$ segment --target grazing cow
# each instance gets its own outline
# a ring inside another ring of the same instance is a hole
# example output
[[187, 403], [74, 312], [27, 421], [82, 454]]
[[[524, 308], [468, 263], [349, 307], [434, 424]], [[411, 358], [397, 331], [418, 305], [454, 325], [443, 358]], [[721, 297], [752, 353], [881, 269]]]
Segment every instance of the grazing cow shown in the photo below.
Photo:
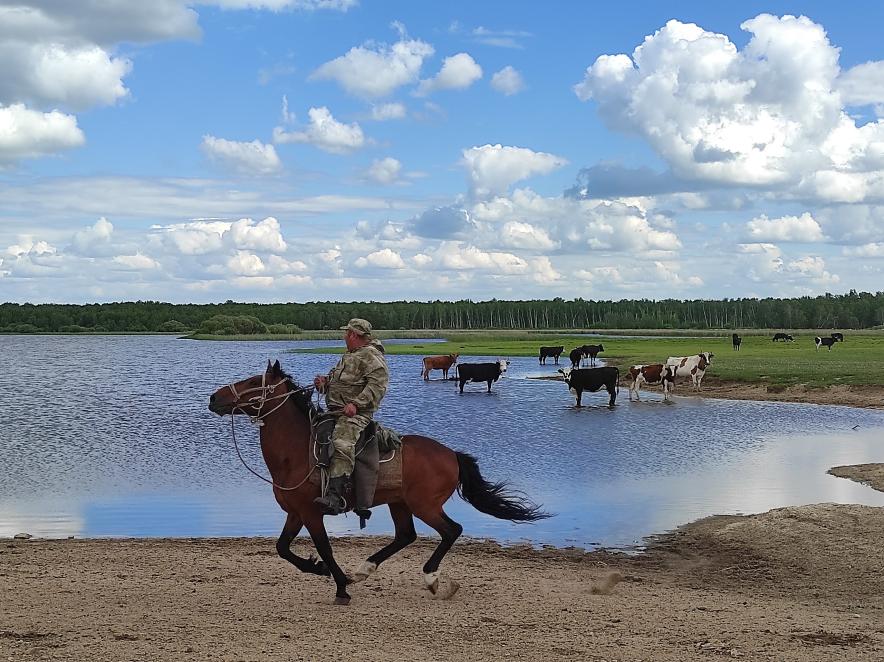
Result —
[[690, 376], [694, 387], [698, 392], [701, 388], [701, 383], [707, 368], [711, 365], [714, 354], [710, 352], [703, 352], [699, 354], [687, 357], [668, 357], [666, 365], [671, 366], [675, 377], [682, 376]]
[[795, 341], [792, 335], [780, 332], [773, 335], [772, 341]]
[[844, 337], [842, 333], [836, 332], [831, 334], [831, 337], [837, 341], [842, 342], [844, 342]]
[[442, 370], [445, 381], [448, 379], [448, 373], [451, 367], [457, 362], [458, 354], [454, 354], [424, 357], [423, 362], [422, 376], [424, 380], [429, 380], [429, 374], [431, 370]]
[[456, 369], [459, 383], [459, 393], [463, 393], [465, 383], [469, 381], [474, 382], [487, 382], [487, 389], [490, 394], [492, 383], [497, 381], [502, 374], [506, 372], [509, 361], [503, 360], [499, 360], [492, 363], [471, 363], [459, 364]]
[[821, 346], [825, 346], [830, 352], [832, 347], [837, 341], [834, 337], [822, 338], [824, 337], [815, 337], [815, 343], [817, 352]]
[[580, 362], [584, 355], [582, 347], [578, 347], [570, 351], [569, 356], [572, 366], [571, 364], [572, 369], [576, 369], [580, 367]]
[[603, 345], [599, 344], [600, 345], [583, 345], [581, 348], [584, 357], [590, 357], [590, 365], [595, 365], [595, 360], [597, 356], [600, 352], [604, 351]]
[[630, 368], [627, 374], [631, 384], [629, 388], [629, 397], [631, 401], [634, 392], [636, 399], [640, 401], [639, 390], [642, 384], [647, 383], [655, 384], [662, 383], [664, 400], [669, 400], [672, 388], [674, 386], [675, 376], [674, 371], [672, 366], [661, 364], [650, 364], [646, 365], [635, 365]]
[[609, 406], [614, 407], [619, 377], [619, 369], [615, 367], [596, 368], [572, 369], [568, 368], [559, 370], [570, 390], [575, 394], [577, 407], [582, 407], [581, 400], [583, 391], [595, 392], [605, 387], [609, 394]]
[[742, 340], [740, 336], [738, 334], [734, 333], [732, 336], [733, 349], [737, 352], [740, 348]]
[[546, 360], [549, 356], [554, 358], [555, 365], [558, 365], [559, 357], [563, 352], [565, 346], [541, 346], [540, 349], [539, 360], [541, 365], [545, 365]]

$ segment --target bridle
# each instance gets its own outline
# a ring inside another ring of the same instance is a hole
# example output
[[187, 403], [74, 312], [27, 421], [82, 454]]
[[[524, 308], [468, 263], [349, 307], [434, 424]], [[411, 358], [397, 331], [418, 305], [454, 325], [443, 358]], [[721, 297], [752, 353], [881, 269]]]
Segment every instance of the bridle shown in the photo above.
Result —
[[[235, 400], [232, 406], [231, 415], [235, 414], [237, 410], [248, 417], [251, 423], [259, 427], [264, 425], [263, 419], [273, 413], [285, 404], [291, 396], [297, 393], [305, 393], [314, 391], [314, 386], [299, 387], [294, 385], [288, 377], [283, 377], [280, 381], [273, 384], [267, 384], [267, 373], [262, 373], [262, 386], [250, 388], [238, 393], [234, 382], [227, 385], [234, 396]], [[273, 395], [277, 387], [287, 384], [293, 387], [281, 394]], [[280, 401], [270, 410], [262, 413], [262, 410], [267, 403], [276, 400]], [[257, 412], [254, 416], [250, 414], [243, 408], [247, 406], [257, 407]], [[258, 393], [243, 403], [242, 399], [250, 393]]]
[[[306, 483], [318, 465], [314, 465], [303, 479], [296, 485], [289, 487], [282, 486], [256, 472], [245, 461], [240, 451], [235, 433], [235, 415], [238, 411], [247, 416], [252, 424], [262, 428], [264, 424], [264, 419], [284, 405], [293, 394], [300, 393], [312, 393], [316, 388], [312, 386], [298, 387], [287, 377], [283, 377], [280, 381], [273, 384], [266, 384], [266, 373], [262, 373], [262, 386], [250, 388], [239, 393], [233, 383], [227, 385], [236, 399], [232, 405], [231, 414], [231, 433], [237, 454], [244, 467], [251, 473], [265, 482], [282, 491], [291, 491], [299, 488]], [[310, 443], [312, 444], [315, 433], [312, 411], [309, 407], [307, 415], [310, 429]], [[266, 403], [273, 400], [281, 400], [278, 404], [268, 411], [262, 413], [262, 409]], [[288, 384], [291, 388], [284, 393], [273, 395], [278, 386]], [[252, 415], [245, 411], [244, 406], [257, 406], [257, 413]], [[243, 403], [242, 398], [251, 393], [258, 393]]]

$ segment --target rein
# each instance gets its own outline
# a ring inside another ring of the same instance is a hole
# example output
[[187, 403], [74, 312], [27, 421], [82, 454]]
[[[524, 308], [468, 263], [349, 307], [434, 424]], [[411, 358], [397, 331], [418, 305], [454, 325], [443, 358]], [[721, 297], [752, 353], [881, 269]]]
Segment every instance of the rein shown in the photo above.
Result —
[[[253, 426], [262, 427], [264, 423], [264, 419], [284, 405], [293, 394], [300, 393], [305, 393], [313, 391], [313, 386], [293, 388], [279, 395], [272, 395], [278, 386], [287, 382], [286, 378], [274, 384], [266, 385], [266, 373], [262, 377], [262, 386], [248, 389], [239, 394], [233, 383], [227, 385], [236, 399], [233, 405], [231, 413], [231, 433], [237, 455], [244, 467], [251, 473], [263, 481], [282, 491], [293, 491], [304, 485], [316, 469], [316, 464], [299, 483], [292, 487], [281, 486], [252, 469], [245, 461], [240, 451], [235, 432], [235, 415], [237, 410], [248, 417]], [[260, 394], [252, 397], [245, 404], [257, 406], [257, 414], [253, 416], [247, 413], [240, 402], [242, 397], [252, 392], [260, 392]], [[308, 420], [310, 431], [310, 445], [313, 445], [314, 430], [312, 412], [308, 411]], [[262, 409], [269, 400], [282, 400], [269, 411], [262, 413]]]

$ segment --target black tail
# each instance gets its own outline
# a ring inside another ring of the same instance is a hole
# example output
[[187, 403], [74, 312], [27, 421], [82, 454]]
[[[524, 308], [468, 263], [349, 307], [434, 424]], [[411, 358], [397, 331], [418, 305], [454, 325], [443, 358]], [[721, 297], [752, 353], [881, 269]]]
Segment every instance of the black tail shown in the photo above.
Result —
[[532, 522], [552, 516], [542, 511], [540, 507], [534, 504], [524, 496], [510, 489], [506, 482], [490, 483], [482, 477], [475, 457], [465, 453], [456, 452], [459, 469], [459, 482], [457, 490], [461, 497], [481, 512], [497, 518], [517, 522]]

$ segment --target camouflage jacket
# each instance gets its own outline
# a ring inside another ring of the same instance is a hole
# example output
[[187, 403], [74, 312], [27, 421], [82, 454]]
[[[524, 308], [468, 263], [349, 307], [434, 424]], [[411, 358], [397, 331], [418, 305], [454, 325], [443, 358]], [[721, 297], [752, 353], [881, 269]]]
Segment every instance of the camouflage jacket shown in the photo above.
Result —
[[326, 388], [326, 399], [330, 410], [341, 410], [346, 404], [351, 403], [357, 406], [357, 414], [369, 417], [377, 410], [388, 386], [389, 378], [383, 347], [379, 341], [375, 340], [370, 344], [343, 354], [336, 366], [330, 371]]

